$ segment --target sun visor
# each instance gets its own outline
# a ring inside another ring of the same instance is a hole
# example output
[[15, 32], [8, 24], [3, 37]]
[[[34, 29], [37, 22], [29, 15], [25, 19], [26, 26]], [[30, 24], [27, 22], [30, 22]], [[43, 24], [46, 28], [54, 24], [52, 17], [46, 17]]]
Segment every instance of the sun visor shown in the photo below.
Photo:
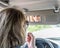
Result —
[[46, 10], [44, 11], [35, 11], [26, 13], [27, 19], [28, 20], [30, 24], [59, 24], [60, 22], [60, 13], [54, 13], [53, 10]]

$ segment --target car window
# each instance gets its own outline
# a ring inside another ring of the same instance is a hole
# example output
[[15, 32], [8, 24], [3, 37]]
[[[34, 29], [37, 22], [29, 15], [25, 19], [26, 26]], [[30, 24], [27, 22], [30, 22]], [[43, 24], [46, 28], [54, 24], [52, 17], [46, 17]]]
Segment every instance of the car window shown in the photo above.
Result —
[[39, 38], [39, 37], [43, 38], [47, 38], [56, 37], [60, 37], [60, 25], [29, 25], [28, 29], [27, 27], [27, 32], [30, 32], [34, 34], [35, 36], [35, 37]]

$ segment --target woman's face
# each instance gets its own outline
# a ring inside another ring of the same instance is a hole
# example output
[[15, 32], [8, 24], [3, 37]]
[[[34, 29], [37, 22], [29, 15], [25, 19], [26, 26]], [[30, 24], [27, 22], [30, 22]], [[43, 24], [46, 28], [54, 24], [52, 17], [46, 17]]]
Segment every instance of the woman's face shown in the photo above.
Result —
[[40, 16], [34, 16], [34, 18], [35, 22], [39, 22], [40, 20]]

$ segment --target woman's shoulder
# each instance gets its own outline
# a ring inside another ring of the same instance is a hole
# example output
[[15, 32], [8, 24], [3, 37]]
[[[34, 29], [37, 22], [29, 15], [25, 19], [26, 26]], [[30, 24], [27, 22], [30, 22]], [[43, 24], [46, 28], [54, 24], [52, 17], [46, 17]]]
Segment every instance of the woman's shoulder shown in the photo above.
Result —
[[16, 46], [16, 48], [28, 48], [27, 44], [25, 43], [24, 45], [20, 46]]

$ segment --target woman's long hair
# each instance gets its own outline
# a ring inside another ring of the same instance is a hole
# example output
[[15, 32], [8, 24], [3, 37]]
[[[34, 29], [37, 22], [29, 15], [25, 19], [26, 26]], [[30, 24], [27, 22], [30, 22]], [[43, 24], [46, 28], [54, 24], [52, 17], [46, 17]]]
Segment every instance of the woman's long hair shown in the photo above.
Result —
[[2, 10], [0, 13], [0, 48], [15, 48], [15, 46], [19, 45], [19, 46], [23, 44], [25, 41], [25, 36], [24, 25], [23, 27], [25, 20], [25, 18], [23, 13], [17, 9], [13, 8], [9, 8]]

